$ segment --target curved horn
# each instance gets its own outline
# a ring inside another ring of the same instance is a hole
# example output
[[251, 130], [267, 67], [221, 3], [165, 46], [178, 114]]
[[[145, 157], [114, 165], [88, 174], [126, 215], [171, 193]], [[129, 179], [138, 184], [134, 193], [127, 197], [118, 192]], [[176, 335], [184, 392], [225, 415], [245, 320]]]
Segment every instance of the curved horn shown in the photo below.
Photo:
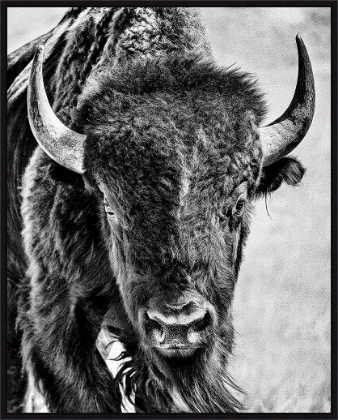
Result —
[[49, 103], [45, 90], [42, 73], [43, 51], [43, 46], [39, 46], [33, 60], [28, 87], [28, 116], [31, 129], [38, 143], [45, 152], [55, 161], [66, 168], [81, 174], [85, 172], [83, 168], [84, 144], [86, 136], [75, 132], [65, 126], [57, 117], [54, 113]]
[[268, 125], [260, 128], [259, 131], [263, 150], [264, 160], [264, 166], [270, 165], [289, 153], [300, 143], [306, 134], [311, 124], [313, 118], [315, 107], [315, 95], [314, 78], [310, 61], [307, 50], [301, 37], [297, 34], [296, 39], [298, 51], [298, 64], [299, 68], [297, 86], [292, 100], [289, 106], [283, 115]]

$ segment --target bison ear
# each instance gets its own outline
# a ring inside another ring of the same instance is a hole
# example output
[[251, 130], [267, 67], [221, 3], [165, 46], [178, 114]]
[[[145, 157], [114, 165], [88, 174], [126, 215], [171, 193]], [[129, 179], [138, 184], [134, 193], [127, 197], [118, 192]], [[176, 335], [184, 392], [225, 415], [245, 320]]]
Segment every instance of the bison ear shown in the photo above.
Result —
[[258, 196], [266, 195], [278, 189], [283, 182], [289, 185], [293, 186], [297, 186], [301, 181], [304, 175], [306, 170], [300, 162], [296, 158], [292, 157], [286, 157], [268, 166], [263, 167], [261, 179], [256, 191], [256, 195]]

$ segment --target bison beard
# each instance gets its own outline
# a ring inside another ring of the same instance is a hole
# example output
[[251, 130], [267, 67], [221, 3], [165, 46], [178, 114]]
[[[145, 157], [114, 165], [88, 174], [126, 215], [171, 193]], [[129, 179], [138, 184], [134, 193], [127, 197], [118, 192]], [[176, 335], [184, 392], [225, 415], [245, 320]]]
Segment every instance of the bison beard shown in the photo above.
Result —
[[188, 413], [231, 413], [243, 408], [237, 400], [230, 392], [231, 388], [242, 393], [240, 388], [234, 383], [227, 371], [227, 358], [230, 350], [229, 331], [227, 335], [223, 338], [217, 334], [216, 343], [209, 347], [199, 351], [190, 358], [165, 358], [154, 352], [145, 352], [141, 349], [136, 349], [126, 346], [128, 350], [122, 354], [121, 358], [132, 356], [132, 360], [124, 362], [116, 377], [116, 381], [121, 384], [125, 383], [126, 396], [133, 404], [131, 395], [135, 390], [135, 407], [137, 412]]

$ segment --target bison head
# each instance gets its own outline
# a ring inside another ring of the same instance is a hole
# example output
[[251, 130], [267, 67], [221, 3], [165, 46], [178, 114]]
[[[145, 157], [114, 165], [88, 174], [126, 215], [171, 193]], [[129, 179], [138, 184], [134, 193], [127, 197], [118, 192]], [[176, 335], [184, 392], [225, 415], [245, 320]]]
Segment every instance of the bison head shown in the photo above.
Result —
[[305, 170], [296, 159], [284, 157], [303, 139], [310, 125], [314, 110], [314, 91], [311, 67], [304, 44], [297, 36], [300, 71], [295, 95], [288, 109], [278, 120], [266, 127], [259, 127], [265, 112], [263, 99], [249, 76], [234, 70], [219, 69], [195, 56], [181, 58], [173, 56], [143, 60], [133, 60], [101, 69], [88, 80], [79, 102], [72, 130], [63, 125], [50, 108], [42, 80], [42, 49], [38, 51], [33, 64], [29, 90], [29, 116], [32, 130], [42, 148], [59, 164], [83, 175], [87, 186], [97, 197], [105, 239], [112, 269], [112, 281], [117, 281], [122, 298], [124, 309], [136, 335], [139, 348], [137, 355], [147, 363], [147, 377], [153, 379], [144, 384], [158, 407], [171, 407], [171, 411], [231, 411], [235, 404], [220, 378], [226, 379], [225, 363], [232, 344], [231, 302], [242, 256], [242, 250], [248, 233], [252, 201], [259, 195], [273, 191], [284, 181], [295, 186], [301, 179]]

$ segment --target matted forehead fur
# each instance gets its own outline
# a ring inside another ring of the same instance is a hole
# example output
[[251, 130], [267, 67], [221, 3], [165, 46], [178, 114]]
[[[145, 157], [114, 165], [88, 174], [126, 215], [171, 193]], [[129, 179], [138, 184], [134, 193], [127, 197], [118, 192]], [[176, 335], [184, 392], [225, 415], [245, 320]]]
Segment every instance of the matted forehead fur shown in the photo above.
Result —
[[[169, 205], [175, 205], [173, 198], [182, 196], [182, 192], [198, 188], [198, 183], [212, 183], [211, 192], [216, 200], [225, 194], [230, 194], [234, 187], [246, 180], [251, 187], [259, 177], [262, 155], [256, 128], [265, 114], [265, 104], [250, 75], [233, 70], [218, 69], [211, 62], [204, 62], [196, 56], [182, 59], [173, 55], [168, 58], [158, 58], [132, 61], [105, 67], [91, 77], [79, 102], [77, 120], [78, 127], [84, 127], [87, 134], [85, 166], [91, 175], [105, 183], [114, 183], [116, 194], [121, 188], [131, 206], [134, 195], [149, 191], [148, 184], [161, 186], [172, 196]], [[154, 192], [153, 201], [160, 199]], [[204, 190], [207, 185], [200, 185]]]

